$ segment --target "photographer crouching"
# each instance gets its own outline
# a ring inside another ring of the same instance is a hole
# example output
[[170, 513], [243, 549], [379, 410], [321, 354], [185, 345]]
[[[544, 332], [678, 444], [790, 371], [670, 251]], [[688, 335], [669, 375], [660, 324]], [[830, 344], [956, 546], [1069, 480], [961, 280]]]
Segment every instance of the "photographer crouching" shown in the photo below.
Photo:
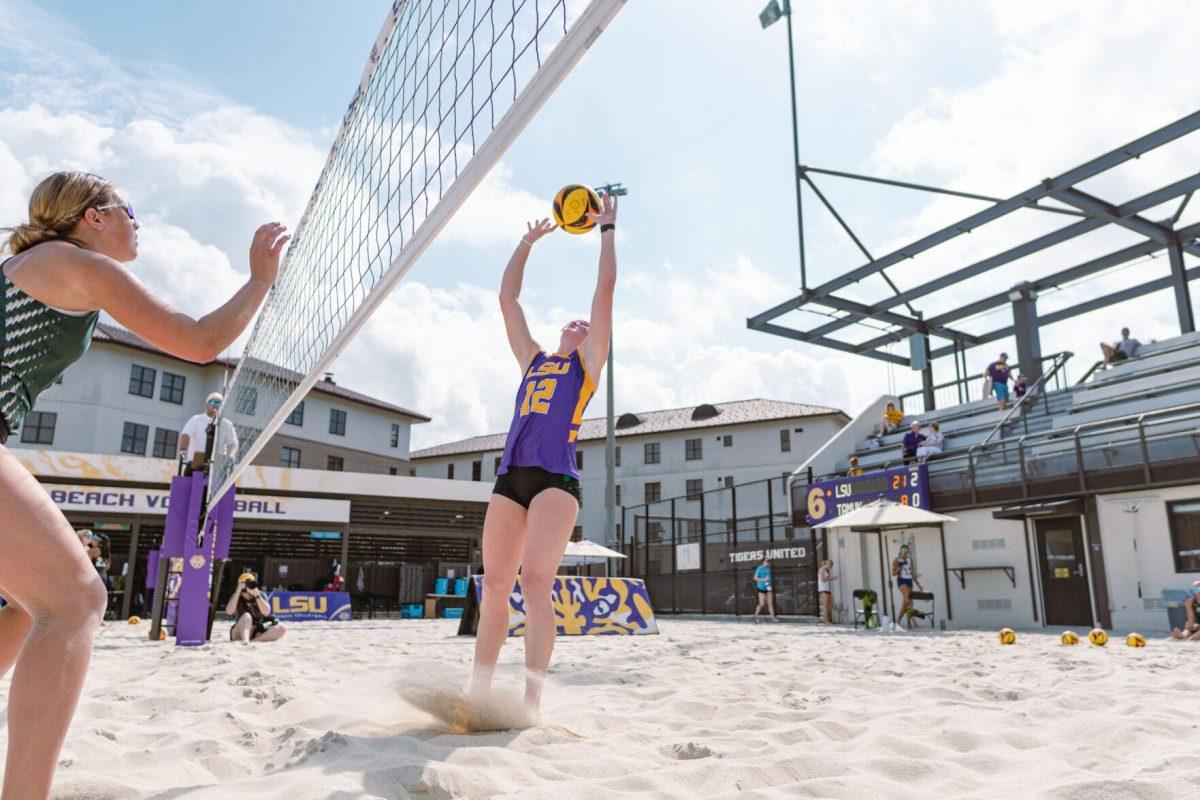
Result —
[[238, 586], [228, 601], [225, 611], [235, 621], [230, 630], [230, 639], [246, 645], [253, 641], [266, 642], [280, 639], [286, 630], [271, 613], [270, 606], [260, 591], [258, 582], [252, 573], [246, 572], [239, 577]]

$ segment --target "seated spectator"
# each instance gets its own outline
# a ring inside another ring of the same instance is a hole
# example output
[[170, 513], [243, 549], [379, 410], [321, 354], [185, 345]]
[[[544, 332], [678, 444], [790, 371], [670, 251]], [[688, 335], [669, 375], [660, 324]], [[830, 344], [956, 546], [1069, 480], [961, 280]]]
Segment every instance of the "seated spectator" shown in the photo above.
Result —
[[230, 639], [246, 645], [252, 641], [265, 642], [277, 640], [284, 635], [285, 629], [271, 613], [271, 609], [259, 588], [259, 584], [252, 573], [243, 573], [239, 578], [238, 585], [227, 603], [226, 614], [236, 621], [230, 629]]
[[910, 425], [910, 431], [904, 435], [902, 446], [902, 451], [905, 464], [909, 463], [917, 457], [917, 451], [921, 444], [926, 440], [926, 436], [920, 433], [921, 425], [920, 421], [913, 421]]
[[1009, 389], [1008, 385], [1012, 369], [1007, 364], [1008, 354], [1002, 352], [996, 361], [988, 365], [984, 376], [990, 383], [991, 390], [995, 395], [997, 399], [999, 410], [1005, 411], [1009, 397]]
[[849, 459], [849, 468], [846, 474], [847, 477], [851, 477], [863, 474], [863, 470], [858, 465], [858, 460], [857, 456], [851, 456]]
[[1019, 374], [1013, 387], [1013, 392], [1018, 401], [1026, 395], [1028, 391], [1028, 384], [1027, 379], [1023, 374]]
[[920, 463], [924, 463], [929, 457], [941, 454], [944, 448], [944, 438], [940, 431], [939, 423], [933, 421], [930, 425], [930, 433], [924, 437], [924, 441], [916, 448], [916, 457]]
[[1115, 363], [1134, 357], [1138, 352], [1141, 346], [1139, 341], [1130, 337], [1130, 332], [1128, 328], [1121, 328], [1121, 340], [1110, 346], [1106, 343], [1101, 343], [1100, 347], [1104, 356], [1104, 364], [1106, 368]]
[[1195, 641], [1200, 641], [1200, 621], [1198, 621], [1197, 606], [1200, 602], [1200, 581], [1195, 581], [1191, 597], [1185, 602], [1186, 621], [1183, 629], [1178, 628], [1172, 629], [1171, 636], [1177, 639], [1189, 639]]
[[889, 401], [886, 406], [880, 423], [877, 427], [877, 436], [881, 438], [886, 434], [897, 428], [903, 417], [903, 412], [896, 408], [894, 402]]

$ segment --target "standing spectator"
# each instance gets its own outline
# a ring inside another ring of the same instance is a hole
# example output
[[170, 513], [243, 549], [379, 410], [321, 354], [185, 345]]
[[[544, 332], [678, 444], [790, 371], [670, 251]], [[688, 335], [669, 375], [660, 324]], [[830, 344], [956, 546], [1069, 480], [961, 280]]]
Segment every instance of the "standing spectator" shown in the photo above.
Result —
[[929, 457], [941, 454], [944, 448], [944, 438], [940, 431], [940, 426], [938, 422], [932, 422], [930, 425], [930, 433], [924, 437], [924, 441], [917, 447], [915, 454], [919, 462], [924, 463]]
[[910, 431], [904, 435], [902, 446], [902, 451], [905, 463], [909, 463], [916, 458], [918, 449], [927, 437], [920, 433], [921, 425], [920, 421], [913, 421], [910, 425]]
[[893, 561], [891, 575], [896, 578], [898, 586], [903, 598], [903, 605], [897, 614], [896, 623], [906, 619], [907, 614], [912, 605], [910, 595], [915, 584], [918, 589], [924, 591], [919, 581], [919, 576], [914, 573], [908, 545], [904, 544], [900, 548], [898, 555]]
[[822, 606], [822, 615], [821, 624], [832, 624], [831, 618], [832, 606], [832, 596], [831, 583], [838, 578], [832, 574], [833, 560], [826, 559], [822, 563], [818, 573], [818, 590]]
[[[189, 474], [196, 454], [204, 454], [207, 446], [207, 428], [211, 420], [215, 419], [223, 404], [224, 398], [219, 392], [213, 392], [207, 397], [204, 413], [195, 415], [188, 420], [180, 434], [179, 449], [185, 459], [185, 474]], [[225, 455], [232, 458], [237, 456], [238, 438], [232, 423], [226, 418], [221, 421], [222, 434], [218, 439], [224, 443]]]
[[1028, 391], [1028, 382], [1026, 376], [1019, 374], [1013, 387], [1013, 391], [1016, 398], [1019, 401], [1025, 396]]
[[1007, 364], [1008, 354], [1001, 352], [997, 361], [991, 363], [986, 369], [985, 378], [990, 381], [991, 388], [997, 398], [999, 410], [1004, 411], [1007, 407], [1009, 396], [1009, 389], [1008, 385], [1012, 369]]
[[758, 602], [752, 619], [757, 624], [759, 615], [764, 605], [768, 608], [772, 621], [778, 622], [773, 602], [773, 572], [769, 557], [764, 557], [761, 563], [756, 569], [753, 576], [758, 594]]
[[852, 477], [862, 475], [863, 471], [859, 464], [857, 456], [852, 455], [849, 459], [849, 468], [846, 474], [847, 477]]
[[903, 412], [896, 408], [894, 402], [889, 401], [886, 406], [880, 423], [877, 427], [877, 436], [881, 438], [888, 433], [897, 428], [903, 417]]
[[1127, 327], [1120, 330], [1121, 340], [1110, 346], [1106, 343], [1101, 343], [1100, 347], [1104, 356], [1104, 364], [1106, 368], [1114, 363], [1126, 360], [1135, 356], [1140, 348], [1140, 342], [1130, 337], [1130, 331]]

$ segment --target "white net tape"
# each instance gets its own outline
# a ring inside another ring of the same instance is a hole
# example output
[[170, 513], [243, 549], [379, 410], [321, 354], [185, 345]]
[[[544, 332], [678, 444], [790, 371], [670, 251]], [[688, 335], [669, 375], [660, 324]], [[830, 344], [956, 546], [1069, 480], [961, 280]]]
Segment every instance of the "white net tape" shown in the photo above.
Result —
[[621, 7], [625, 0], [507, 0], [397, 0], [376, 42], [356, 96], [346, 112], [342, 126], [231, 383], [222, 415], [233, 423], [239, 440], [236, 445], [219, 434], [214, 448], [210, 499], [217, 500], [233, 483], [434, 237]]

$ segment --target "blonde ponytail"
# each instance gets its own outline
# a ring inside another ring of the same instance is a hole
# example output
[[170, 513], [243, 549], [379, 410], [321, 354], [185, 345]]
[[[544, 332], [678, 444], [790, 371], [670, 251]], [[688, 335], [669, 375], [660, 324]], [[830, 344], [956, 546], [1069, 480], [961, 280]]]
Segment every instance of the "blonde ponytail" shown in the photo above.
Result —
[[88, 209], [116, 201], [117, 195], [114, 185], [97, 175], [80, 171], [61, 171], [47, 176], [34, 189], [29, 202], [29, 222], [1, 229], [9, 233], [7, 244], [8, 250], [14, 255], [46, 241], [66, 238]]

